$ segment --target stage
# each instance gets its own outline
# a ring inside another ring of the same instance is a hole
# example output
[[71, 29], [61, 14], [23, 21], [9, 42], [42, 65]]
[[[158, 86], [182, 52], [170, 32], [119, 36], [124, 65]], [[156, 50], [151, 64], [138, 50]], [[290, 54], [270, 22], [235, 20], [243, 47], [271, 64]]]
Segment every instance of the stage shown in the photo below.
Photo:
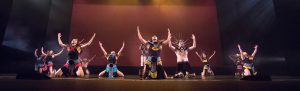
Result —
[[0, 77], [1, 91], [14, 91], [18, 90], [27, 91], [102, 91], [161, 91], [219, 91], [294, 91], [298, 90], [300, 82], [300, 77], [284, 76], [272, 76], [272, 81], [242, 81], [231, 76], [219, 76], [211, 77], [206, 79], [202, 79], [199, 77], [192, 79], [177, 79], [155, 80], [141, 80], [136, 76], [131, 75], [126, 77], [122, 79], [120, 78], [116, 79], [96, 78], [96, 76], [91, 76], [91, 78], [54, 78], [50, 80], [17, 80], [14, 75], [4, 75]]
[[[300, 0], [0, 0], [0, 53], [1, 57], [0, 76], [0, 91], [300, 91], [300, 19]], [[184, 72], [194, 73], [198, 76], [192, 79], [175, 79], [171, 78], [162, 80], [140, 80], [138, 75], [145, 64], [149, 64], [148, 60], [156, 63], [161, 66], [148, 65], [152, 71], [156, 69], [159, 73], [162, 68], [168, 74], [173, 75], [179, 72]], [[50, 79], [48, 76], [32, 71], [54, 71], [56, 76], [60, 76], [58, 69], [62, 69], [65, 73], [74, 73], [76, 69], [84, 66], [84, 71], [93, 74], [88, 78], [54, 78]], [[125, 74], [124, 78], [109, 79], [105, 78], [98, 78], [98, 74], [109, 67], [111, 63], [116, 64], [113, 68], [113, 72], [120, 71]], [[256, 76], [248, 78], [260, 81], [248, 81], [235, 78], [234, 73], [244, 71], [245, 74], [251, 73]], [[215, 76], [204, 79], [199, 76], [204, 69], [208, 72], [212, 70]], [[36, 80], [39, 78], [45, 80]]]

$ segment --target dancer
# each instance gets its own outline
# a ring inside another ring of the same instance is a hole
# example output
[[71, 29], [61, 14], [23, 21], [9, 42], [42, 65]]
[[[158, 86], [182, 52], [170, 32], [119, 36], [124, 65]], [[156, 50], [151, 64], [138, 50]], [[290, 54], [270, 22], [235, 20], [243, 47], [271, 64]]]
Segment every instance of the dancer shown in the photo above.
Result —
[[243, 68], [244, 66], [244, 76], [252, 76], [256, 75], [256, 73], [254, 69], [254, 58], [257, 52], [258, 45], [255, 45], [253, 53], [250, 55], [248, 55], [248, 53], [242, 50], [241, 46], [238, 44], [238, 47], [241, 55], [241, 59], [242, 59], [244, 63], [245, 61]]
[[45, 68], [45, 64], [44, 60], [43, 60], [45, 56], [41, 54], [40, 57], [37, 52], [38, 50], [39, 49], [35, 49], [34, 54], [36, 59], [35, 66], [35, 71], [41, 74], [47, 69], [43, 69]]
[[84, 73], [80, 62], [79, 62], [78, 58], [82, 50], [80, 49], [88, 46], [92, 43], [92, 42], [96, 35], [95, 32], [93, 35], [91, 39], [86, 43], [81, 44], [81, 43], [78, 42], [78, 39], [72, 39], [71, 44], [68, 45], [63, 43], [61, 39], [62, 36], [61, 33], [58, 33], [58, 41], [59, 45], [67, 49], [68, 53], [68, 58], [66, 64], [60, 69], [56, 72], [56, 76], [62, 76], [63, 74], [67, 77], [71, 76], [80, 77], [84, 77]]
[[175, 42], [177, 47], [173, 46], [171, 41], [169, 42], [169, 46], [175, 53], [177, 57], [177, 73], [175, 74], [175, 78], [181, 78], [185, 77], [187, 78], [193, 76], [195, 76], [195, 73], [193, 73], [191, 67], [189, 63], [188, 57], [188, 53], [191, 49], [192, 50], [196, 48], [196, 40], [194, 35], [193, 33], [191, 38], [193, 39], [193, 45], [189, 47], [186, 47], [185, 41], [180, 39], [176, 42]]
[[204, 65], [203, 68], [203, 72], [202, 70], [201, 75], [202, 77], [209, 76], [214, 76], [214, 73], [211, 68], [209, 64], [209, 63], [211, 59], [215, 54], [216, 53], [214, 50], [214, 52], [208, 59], [207, 56], [205, 53], [206, 52], [202, 52], [201, 56], [197, 51], [196, 54], [200, 59]]
[[241, 58], [240, 54], [234, 54], [236, 55], [232, 55], [228, 57], [232, 60], [236, 67], [235, 77], [238, 78], [243, 77], [243, 67], [244, 63]]
[[118, 52], [117, 54], [115, 51], [111, 51], [110, 54], [107, 53], [103, 46], [101, 42], [99, 40], [99, 43], [100, 47], [103, 52], [104, 55], [108, 62], [107, 66], [106, 64], [106, 69], [99, 73], [99, 77], [103, 77], [105, 75], [106, 77], [113, 78], [118, 76], [120, 77], [124, 77], [124, 74], [120, 71], [118, 70], [117, 65], [117, 61], [120, 56], [122, 51], [123, 51], [125, 45], [124, 41], [123, 44], [119, 51]]
[[142, 43], [143, 44], [147, 45], [148, 53], [149, 54], [147, 60], [145, 64], [146, 66], [144, 68], [145, 72], [142, 73], [144, 73], [144, 77], [142, 78], [151, 79], [166, 79], [167, 77], [167, 75], [162, 66], [162, 62], [161, 60], [160, 53], [162, 49], [162, 45], [167, 44], [168, 44], [171, 38], [171, 34], [169, 28], [168, 31], [168, 38], [165, 40], [158, 40], [157, 36], [152, 36], [152, 40], [148, 41], [145, 40], [142, 36], [140, 32], [139, 27], [137, 27], [137, 31], [139, 39]]
[[83, 58], [79, 57], [80, 63], [82, 64], [82, 68], [85, 76], [86, 77], [88, 78], [90, 74], [90, 71], [88, 69], [88, 64], [94, 59], [96, 55], [93, 56], [93, 57], [89, 59], [87, 58]]
[[53, 50], [47, 50], [47, 52], [44, 52], [44, 48], [42, 46], [41, 51], [42, 55], [45, 56], [43, 60], [44, 60], [45, 64], [46, 69], [47, 67], [47, 72], [49, 76], [50, 77], [54, 77], [55, 73], [55, 70], [53, 70], [53, 59], [57, 56], [61, 54], [63, 52], [64, 48], [62, 48], [60, 52], [56, 53], [55, 54]]
[[140, 62], [141, 61], [140, 63], [139, 74], [141, 80], [143, 78], [143, 74], [146, 60], [147, 60], [147, 53], [148, 55], [147, 46], [145, 44], [141, 44], [140, 47], [141, 54], [141, 58]]

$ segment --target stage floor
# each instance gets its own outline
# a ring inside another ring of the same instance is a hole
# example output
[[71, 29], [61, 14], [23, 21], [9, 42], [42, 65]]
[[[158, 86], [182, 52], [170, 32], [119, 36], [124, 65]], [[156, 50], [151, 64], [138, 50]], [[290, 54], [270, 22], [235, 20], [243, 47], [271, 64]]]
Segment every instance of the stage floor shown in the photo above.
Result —
[[217, 76], [205, 79], [198, 77], [194, 79], [176, 79], [154, 80], [139, 80], [137, 76], [127, 76], [123, 79], [108, 79], [102, 78], [100, 79], [93, 76], [90, 78], [54, 78], [50, 80], [17, 80], [14, 75], [2, 75], [0, 78], [0, 91], [300, 91], [300, 77], [282, 76], [272, 76], [272, 81], [243, 81], [236, 79], [232, 76]]

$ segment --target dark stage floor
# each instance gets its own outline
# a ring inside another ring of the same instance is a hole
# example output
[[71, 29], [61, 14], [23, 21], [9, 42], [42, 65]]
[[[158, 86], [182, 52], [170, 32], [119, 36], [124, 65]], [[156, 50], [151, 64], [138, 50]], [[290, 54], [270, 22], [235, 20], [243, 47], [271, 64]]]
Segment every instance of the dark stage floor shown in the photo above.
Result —
[[243, 81], [235, 79], [231, 76], [215, 76], [214, 78], [202, 79], [198, 77], [194, 79], [177, 79], [155, 80], [139, 80], [137, 76], [127, 76], [123, 79], [107, 79], [101, 78], [102, 79], [95, 78], [55, 78], [51, 80], [19, 80], [15, 79], [15, 76], [11, 75], [2, 75], [0, 78], [0, 91], [163, 91], [222, 91], [300, 91], [300, 77], [282, 76], [273, 76], [271, 81]]

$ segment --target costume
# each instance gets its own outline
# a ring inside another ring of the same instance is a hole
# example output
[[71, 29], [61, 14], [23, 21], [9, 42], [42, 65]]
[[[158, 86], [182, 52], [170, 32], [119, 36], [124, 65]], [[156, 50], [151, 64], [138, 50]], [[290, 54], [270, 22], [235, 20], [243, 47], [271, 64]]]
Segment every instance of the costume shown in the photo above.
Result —
[[62, 70], [64, 75], [67, 77], [72, 76], [77, 76], [76, 74], [76, 70], [77, 71], [80, 66], [81, 68], [81, 63], [80, 63], [78, 58], [80, 53], [80, 47], [77, 46], [73, 47], [75, 46], [71, 46], [69, 47], [68, 48], [68, 59], [66, 63], [61, 69]]
[[161, 43], [157, 42], [147, 42], [147, 45], [149, 45], [148, 52], [149, 56], [147, 58], [146, 65], [145, 63], [146, 69], [146, 70], [144, 74], [145, 79], [146, 78], [153, 79], [165, 79], [165, 72], [162, 66], [162, 62], [160, 57], [161, 47], [160, 49]]
[[254, 68], [254, 57], [247, 57], [249, 58], [245, 58], [244, 61], [245, 62], [243, 66], [244, 70], [244, 76], [254, 76], [255, 71]]
[[203, 57], [202, 63], [204, 64], [202, 73], [200, 74], [203, 76], [214, 76], [214, 74], [210, 66], [208, 61], [210, 61], [208, 59], [204, 58]]

